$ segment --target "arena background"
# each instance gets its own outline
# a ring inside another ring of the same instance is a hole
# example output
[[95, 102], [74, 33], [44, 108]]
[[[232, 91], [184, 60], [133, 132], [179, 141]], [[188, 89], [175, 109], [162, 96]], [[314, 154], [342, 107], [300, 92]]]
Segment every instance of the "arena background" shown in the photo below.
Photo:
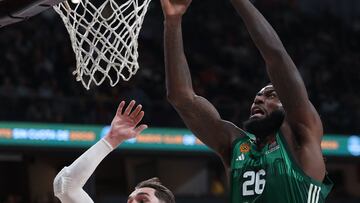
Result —
[[[0, 203], [49, 203], [58, 202], [52, 191], [52, 181], [57, 172], [64, 166], [69, 164], [104, 134], [113, 116], [119, 101], [133, 99], [143, 104], [146, 115], [144, 122], [151, 126], [139, 139], [130, 141], [107, 157], [86, 185], [86, 191], [99, 203], [124, 202], [136, 183], [150, 177], [157, 176], [175, 193], [178, 203], [225, 202], [228, 190], [223, 167], [219, 159], [186, 130], [180, 118], [166, 100], [164, 79], [163, 48], [163, 19], [159, 1], [152, 0], [139, 39], [139, 55], [140, 69], [134, 78], [113, 88], [105, 84], [87, 91], [71, 74], [76, 66], [68, 35], [60, 18], [52, 9], [30, 19], [0, 29]], [[322, 144], [329, 174], [335, 185], [327, 202], [360, 202], [360, 98], [359, 94], [360, 70], [360, 0], [256, 0], [256, 5], [276, 29], [303, 76], [311, 100], [319, 112], [323, 121], [326, 135]], [[206, 97], [216, 106], [223, 118], [239, 124], [248, 117], [250, 105], [256, 92], [268, 81], [262, 59], [249, 37], [242, 22], [228, 1], [210, 0], [195, 0], [185, 17], [183, 24], [185, 49], [193, 76], [194, 86], [197, 93]]]

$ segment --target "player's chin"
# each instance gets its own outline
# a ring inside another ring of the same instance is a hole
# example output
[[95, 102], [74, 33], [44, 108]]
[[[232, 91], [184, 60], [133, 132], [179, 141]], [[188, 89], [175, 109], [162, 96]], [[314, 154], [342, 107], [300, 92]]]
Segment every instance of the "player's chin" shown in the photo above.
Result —
[[250, 116], [249, 119], [250, 120], [259, 120], [264, 118], [267, 116], [264, 114], [254, 114]]

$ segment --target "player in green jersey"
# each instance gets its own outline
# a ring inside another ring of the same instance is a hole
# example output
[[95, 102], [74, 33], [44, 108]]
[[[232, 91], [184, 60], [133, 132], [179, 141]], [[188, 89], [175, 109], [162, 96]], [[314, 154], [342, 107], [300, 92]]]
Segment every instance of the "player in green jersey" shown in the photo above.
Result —
[[180, 115], [189, 129], [202, 141], [220, 156], [227, 170], [231, 186], [231, 203], [247, 202], [284, 203], [316, 203], [324, 201], [331, 188], [331, 184], [326, 176], [326, 171], [321, 149], [321, 141], [323, 134], [322, 122], [317, 112], [309, 100], [303, 81], [295, 65], [285, 49], [278, 36], [271, 26], [249, 0], [230, 0], [245, 23], [250, 35], [265, 61], [267, 71], [271, 84], [266, 86], [257, 93], [251, 108], [249, 121], [244, 122], [243, 130], [230, 122], [223, 120], [212, 104], [204, 98], [195, 94], [192, 85], [191, 76], [183, 48], [182, 30], [181, 26], [182, 18], [192, 0], [161, 0], [164, 16], [164, 37], [166, 85], [168, 99]]

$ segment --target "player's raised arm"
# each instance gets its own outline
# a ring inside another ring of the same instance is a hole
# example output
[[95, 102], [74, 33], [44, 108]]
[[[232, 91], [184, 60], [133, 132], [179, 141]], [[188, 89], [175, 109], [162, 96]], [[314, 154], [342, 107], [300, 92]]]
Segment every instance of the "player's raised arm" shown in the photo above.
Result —
[[277, 34], [272, 27], [257, 9], [252, 4], [249, 0], [231, 0], [233, 5], [245, 23], [250, 35], [257, 47], [260, 51], [266, 63], [268, 75], [283, 105], [286, 112], [286, 118], [292, 130], [298, 132], [296, 133], [303, 142], [309, 141], [315, 141], [316, 143], [320, 143], [323, 132], [321, 121], [317, 112], [309, 100], [304, 83], [294, 63], [288, 54]]
[[165, 63], [166, 82], [167, 94], [168, 99], [180, 115], [187, 126], [198, 138], [222, 157], [225, 164], [229, 166], [229, 155], [231, 147], [231, 143], [236, 134], [240, 135], [239, 129], [231, 123], [222, 120], [219, 114], [212, 104], [206, 99], [195, 94], [192, 85], [192, 81], [187, 61], [185, 55], [183, 47], [182, 28], [181, 23], [183, 14], [185, 13], [191, 2], [191, 0], [161, 0], [162, 7], [165, 19], [164, 24], [164, 41]]
[[131, 101], [124, 111], [122, 110], [126, 102], [122, 101], [119, 106], [116, 114], [111, 124], [110, 130], [108, 134], [89, 149], [77, 159], [69, 166], [62, 169], [57, 175], [54, 180], [54, 190], [55, 196], [59, 198], [62, 203], [90, 203], [94, 201], [89, 196], [82, 188], [100, 163], [110, 152], [126, 139], [133, 138], [142, 132], [147, 126], [143, 124], [138, 126], [144, 115], [144, 112], [140, 110], [143, 106], [139, 105], [133, 110], [136, 101]]

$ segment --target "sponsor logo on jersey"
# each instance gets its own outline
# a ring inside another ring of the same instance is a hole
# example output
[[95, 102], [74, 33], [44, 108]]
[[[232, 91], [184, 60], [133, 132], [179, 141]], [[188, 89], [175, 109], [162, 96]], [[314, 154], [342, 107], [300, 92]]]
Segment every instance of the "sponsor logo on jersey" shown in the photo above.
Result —
[[244, 143], [240, 145], [240, 152], [245, 153], [249, 152], [250, 150], [250, 144], [248, 143]]
[[275, 141], [271, 143], [268, 148], [270, 150], [276, 147], [277, 146], [278, 146], [277, 142]]
[[267, 154], [268, 154], [280, 148], [280, 147], [276, 141], [275, 141], [269, 145], [268, 149], [269, 150], [264, 153]]
[[236, 159], [236, 161], [243, 161], [245, 158], [244, 154], [239, 155]]

